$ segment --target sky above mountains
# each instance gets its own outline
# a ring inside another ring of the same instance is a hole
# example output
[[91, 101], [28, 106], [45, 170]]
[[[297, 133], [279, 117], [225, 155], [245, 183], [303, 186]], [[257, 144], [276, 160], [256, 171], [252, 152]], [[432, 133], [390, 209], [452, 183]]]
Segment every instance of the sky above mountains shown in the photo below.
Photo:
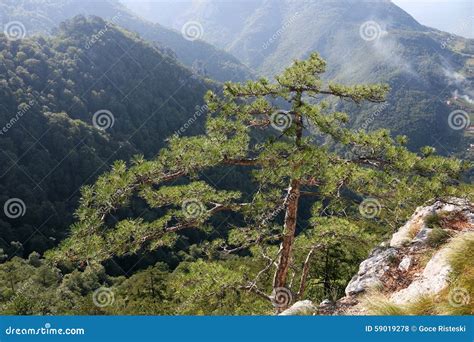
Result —
[[468, 38], [474, 38], [474, 2], [470, 0], [393, 0], [393, 2], [406, 11], [422, 24], [428, 26], [459, 35]]

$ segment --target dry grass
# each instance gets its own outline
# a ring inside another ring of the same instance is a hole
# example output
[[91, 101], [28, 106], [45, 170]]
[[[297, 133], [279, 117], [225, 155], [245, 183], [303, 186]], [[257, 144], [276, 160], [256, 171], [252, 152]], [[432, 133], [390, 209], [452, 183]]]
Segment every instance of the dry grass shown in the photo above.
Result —
[[449, 262], [452, 268], [451, 281], [450, 285], [445, 289], [436, 295], [432, 296], [422, 296], [412, 303], [401, 305], [394, 304], [385, 296], [379, 292], [374, 291], [361, 300], [363, 305], [370, 314], [383, 315], [474, 315], [474, 233], [466, 233], [455, 238], [446, 247], [451, 249], [449, 256]]
[[365, 296], [361, 301], [363, 306], [367, 309], [370, 314], [377, 315], [406, 315], [405, 311], [403, 307], [390, 302], [387, 297], [380, 293], [373, 292]]
[[433, 247], [431, 248], [436, 248], [446, 243], [451, 236], [446, 230], [436, 227], [431, 230], [428, 234], [427, 242], [428, 246]]
[[411, 226], [408, 232], [408, 236], [410, 239], [410, 241], [414, 239], [419, 232], [423, 226], [423, 222], [420, 218], [420, 220], [413, 224]]

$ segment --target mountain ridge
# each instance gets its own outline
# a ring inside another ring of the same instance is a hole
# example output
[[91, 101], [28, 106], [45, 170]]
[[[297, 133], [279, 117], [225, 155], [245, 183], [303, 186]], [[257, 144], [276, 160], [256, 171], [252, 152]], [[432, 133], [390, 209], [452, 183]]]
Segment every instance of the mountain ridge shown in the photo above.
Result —
[[[361, 113], [342, 103], [339, 108], [352, 113], [350, 122], [353, 127], [367, 129], [389, 128], [394, 134], [408, 135], [411, 148], [416, 149], [425, 145], [433, 145], [443, 154], [457, 154], [466, 158], [473, 158], [470, 149], [474, 136], [468, 131], [469, 121], [474, 121], [474, 40], [460, 37], [421, 25], [411, 16], [390, 1], [359, 2], [347, 0], [337, 2], [322, 0], [299, 2], [284, 0], [274, 1], [260, 0], [258, 1], [229, 3], [220, 1], [183, 1], [177, 8], [171, 2], [150, 3], [147, 9], [149, 19], [155, 15], [155, 21], [178, 28], [183, 22], [191, 20], [199, 21], [204, 29], [203, 39], [229, 51], [261, 75], [271, 78], [295, 59], [304, 59], [313, 51], [320, 53], [324, 59], [331, 62], [327, 75], [328, 79], [346, 83], [385, 82], [392, 87], [387, 106], [381, 109], [376, 106]], [[462, 110], [465, 126], [453, 129], [448, 116], [456, 110]], [[166, 6], [166, 12], [159, 11]]]
[[94, 15], [105, 19], [130, 31], [138, 33], [145, 39], [155, 43], [163, 50], [171, 49], [174, 56], [182, 63], [192, 69], [201, 76], [210, 77], [221, 82], [232, 79], [242, 81], [254, 77], [251, 71], [233, 56], [199, 39], [199, 36], [187, 36], [180, 32], [166, 28], [158, 24], [149, 22], [138, 17], [132, 13], [117, 0], [105, 0], [101, 1], [87, 0], [82, 1], [76, 0], [41, 0], [37, 1], [27, 0], [16, 1], [6, 0], [0, 0], [0, 12], [4, 24], [10, 21], [21, 21], [27, 35], [37, 33], [51, 34], [52, 30], [59, 25], [62, 21], [70, 19], [77, 15]]

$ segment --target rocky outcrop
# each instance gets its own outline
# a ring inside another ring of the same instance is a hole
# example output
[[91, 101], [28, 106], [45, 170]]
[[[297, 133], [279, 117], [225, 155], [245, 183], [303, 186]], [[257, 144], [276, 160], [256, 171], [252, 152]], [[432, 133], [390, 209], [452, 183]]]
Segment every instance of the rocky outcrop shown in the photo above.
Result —
[[[426, 206], [418, 207], [413, 215], [392, 237], [390, 244], [391, 247], [402, 247], [405, 245], [412, 243], [416, 245], [425, 243], [427, 239], [428, 235], [431, 230], [426, 224], [427, 217], [433, 214], [446, 213], [458, 213], [463, 216], [467, 223], [471, 223], [471, 228], [474, 221], [474, 214], [472, 210], [472, 205], [468, 200], [456, 198], [450, 198], [445, 200], [440, 199], [435, 201], [432, 205]], [[459, 225], [460, 222], [452, 222], [451, 227], [458, 230], [463, 230], [463, 224]], [[412, 236], [416, 234], [414, 238]]]
[[396, 304], [402, 304], [414, 301], [422, 295], [429, 295], [438, 293], [448, 285], [449, 275], [451, 271], [451, 268], [448, 262], [449, 248], [443, 248], [434, 255], [425, 267], [421, 275], [415, 278], [408, 287], [395, 292], [389, 298]]
[[373, 251], [369, 257], [360, 264], [359, 271], [352, 279], [346, 288], [345, 292], [348, 296], [357, 294], [363, 292], [368, 289], [373, 287], [382, 286], [381, 280], [383, 276], [390, 268], [393, 259], [397, 258], [399, 252], [394, 248], [386, 248], [382, 246]]
[[317, 307], [309, 300], [302, 300], [304, 301], [299, 301], [295, 303], [289, 308], [285, 310], [278, 315], [282, 316], [301, 315], [313, 315], [317, 313]]
[[417, 299], [422, 295], [428, 295], [438, 293], [448, 286], [451, 269], [448, 260], [450, 251], [448, 241], [452, 238], [461, 234], [468, 234], [474, 231], [474, 215], [473, 204], [464, 199], [454, 198], [434, 200], [432, 204], [417, 208], [413, 215], [392, 237], [390, 241], [382, 244], [371, 252], [368, 258], [360, 264], [359, 270], [346, 287], [346, 296], [334, 303], [321, 303], [319, 307], [319, 314], [362, 314], [366, 313], [359, 299], [360, 295], [372, 289], [376, 289], [381, 292], [395, 304], [402, 304], [409, 303]]

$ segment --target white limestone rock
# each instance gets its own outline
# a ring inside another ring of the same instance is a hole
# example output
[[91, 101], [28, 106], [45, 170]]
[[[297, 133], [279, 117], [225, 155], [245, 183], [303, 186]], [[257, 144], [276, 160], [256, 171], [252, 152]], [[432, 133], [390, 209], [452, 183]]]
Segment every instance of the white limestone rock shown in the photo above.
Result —
[[285, 310], [278, 315], [282, 316], [305, 315], [314, 315], [317, 311], [317, 309], [310, 300], [303, 300], [295, 303], [289, 308]]
[[[466, 216], [471, 223], [474, 219], [474, 215], [471, 210], [471, 204], [466, 199], [450, 198], [443, 201], [439, 200], [435, 201], [432, 205], [418, 207], [410, 219], [395, 233], [394, 233], [390, 242], [390, 246], [393, 247], [400, 248], [413, 242], [420, 245], [424, 245], [431, 229], [428, 228], [425, 223], [425, 219], [432, 214], [441, 212], [464, 211], [466, 212]], [[413, 234], [416, 234], [415, 238], [413, 240]]]
[[393, 248], [384, 249], [379, 247], [373, 251], [369, 257], [360, 264], [358, 272], [350, 281], [345, 290], [346, 295], [354, 295], [380, 285], [381, 283], [380, 279], [386, 271], [390, 269], [390, 265], [397, 256], [397, 250]]
[[392, 294], [390, 299], [396, 304], [403, 304], [413, 302], [421, 297], [419, 296], [436, 294], [445, 288], [448, 284], [449, 276], [451, 269], [448, 260], [450, 249], [448, 248], [442, 248], [432, 257], [424, 269], [421, 275], [415, 279], [408, 287]]
[[412, 258], [409, 256], [405, 256], [399, 264], [398, 268], [399, 270], [404, 272], [408, 271], [412, 263]]

